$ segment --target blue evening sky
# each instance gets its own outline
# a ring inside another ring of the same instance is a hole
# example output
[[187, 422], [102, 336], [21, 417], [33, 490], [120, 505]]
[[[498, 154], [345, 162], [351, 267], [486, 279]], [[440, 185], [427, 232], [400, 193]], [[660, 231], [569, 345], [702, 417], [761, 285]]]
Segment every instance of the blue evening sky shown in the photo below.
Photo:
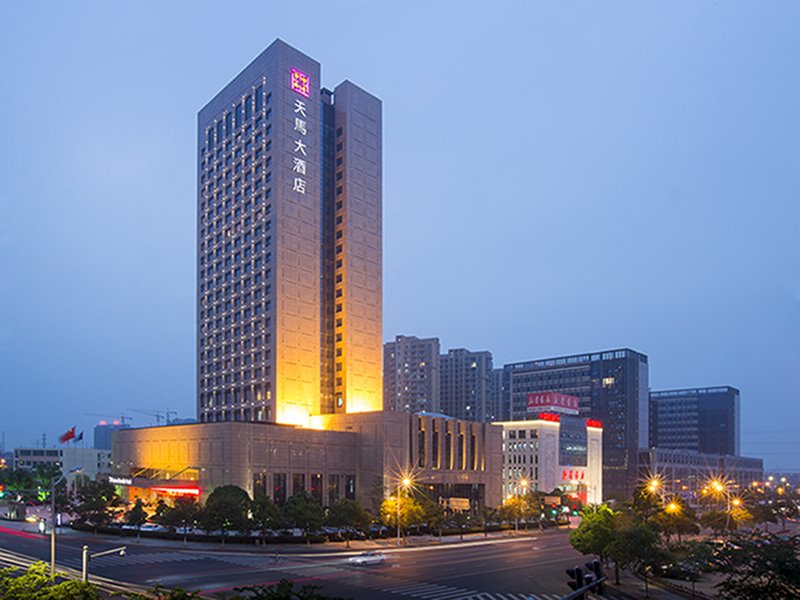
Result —
[[[403, 334], [441, 337], [443, 348], [491, 349], [496, 363], [627, 346], [648, 354], [653, 389], [728, 384], [742, 389], [743, 450], [775, 468], [800, 467], [798, 380], [800, 373], [800, 34], [800, 3], [783, 2], [347, 2], [299, 0], [282, 2], [2, 2], [0, 17], [0, 423], [7, 447], [54, 438], [75, 423], [89, 433], [98, 413], [114, 415], [129, 408], [176, 411], [194, 417], [195, 161], [196, 111], [277, 36], [320, 61], [328, 88], [348, 77], [384, 101], [384, 339]], [[142, 426], [152, 419], [127, 411]]]

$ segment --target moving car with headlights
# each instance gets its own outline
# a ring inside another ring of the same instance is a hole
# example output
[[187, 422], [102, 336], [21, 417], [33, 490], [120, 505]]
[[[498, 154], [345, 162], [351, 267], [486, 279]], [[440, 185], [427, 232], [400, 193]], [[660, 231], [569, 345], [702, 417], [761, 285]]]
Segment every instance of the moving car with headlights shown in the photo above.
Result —
[[368, 551], [349, 558], [348, 563], [355, 565], [366, 565], [383, 564], [388, 559], [384, 553], [377, 551]]

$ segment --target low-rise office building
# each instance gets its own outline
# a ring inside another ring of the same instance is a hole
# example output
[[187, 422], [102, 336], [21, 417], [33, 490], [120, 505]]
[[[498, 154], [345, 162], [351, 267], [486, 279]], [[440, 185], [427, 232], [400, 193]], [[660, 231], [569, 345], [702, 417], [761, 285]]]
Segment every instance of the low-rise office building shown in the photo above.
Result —
[[19, 447], [14, 449], [14, 469], [33, 469], [40, 465], [54, 465], [60, 468], [70, 486], [79, 473], [92, 480], [96, 479], [98, 475], [105, 475], [111, 472], [111, 451], [92, 448], [71, 447], [57, 448]]
[[[576, 410], [541, 411], [528, 420], [495, 422], [495, 426], [502, 428], [503, 468], [503, 495], [507, 497], [531, 491], [551, 492], [558, 487], [562, 492], [576, 495], [584, 504], [601, 503], [603, 496], [603, 460], [602, 425], [599, 421], [581, 418], [569, 412], [577, 413], [577, 398], [573, 398]], [[541, 394], [558, 403], [569, 402], [570, 397], [562, 394]]]
[[114, 434], [113, 451], [114, 471], [111, 481], [123, 487], [129, 498], [184, 495], [205, 497], [219, 485], [237, 485], [252, 495], [257, 492], [265, 493], [280, 505], [295, 492], [307, 491], [325, 507], [339, 498], [353, 498], [368, 506], [394, 491], [403, 477], [410, 476], [415, 485], [444, 504], [453, 499], [466, 499], [472, 511], [501, 504], [501, 433], [489, 424], [463, 421], [440, 415], [380, 411], [366, 413], [315, 416], [311, 428], [270, 423], [222, 422], [120, 430]]
[[649, 450], [640, 452], [641, 481], [646, 481], [654, 477], [660, 479], [662, 494], [680, 496], [693, 503], [700, 497], [703, 489], [708, 487], [710, 482], [714, 480], [725, 482], [726, 489], [733, 493], [747, 488], [754, 481], [763, 481], [763, 459], [720, 454], [703, 453], [692, 450], [660, 448], [652, 448]]

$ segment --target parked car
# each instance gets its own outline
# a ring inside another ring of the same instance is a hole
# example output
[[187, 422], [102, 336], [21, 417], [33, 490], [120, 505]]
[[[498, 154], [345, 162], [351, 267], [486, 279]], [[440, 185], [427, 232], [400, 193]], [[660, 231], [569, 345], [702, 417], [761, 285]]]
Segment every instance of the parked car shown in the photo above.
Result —
[[353, 565], [361, 566], [366, 565], [383, 564], [388, 559], [384, 553], [377, 551], [368, 551], [349, 558], [348, 562]]

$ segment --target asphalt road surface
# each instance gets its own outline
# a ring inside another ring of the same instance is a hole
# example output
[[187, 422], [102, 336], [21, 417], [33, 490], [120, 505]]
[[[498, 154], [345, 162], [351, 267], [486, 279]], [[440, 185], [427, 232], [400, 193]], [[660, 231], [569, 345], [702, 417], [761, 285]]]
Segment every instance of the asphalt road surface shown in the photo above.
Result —
[[[357, 600], [377, 598], [439, 600], [554, 600], [569, 592], [564, 571], [587, 560], [569, 547], [566, 531], [555, 530], [519, 537], [477, 538], [458, 544], [386, 549], [387, 562], [379, 565], [355, 566], [348, 563], [348, 558], [362, 551], [355, 549], [348, 553], [329, 546], [277, 546], [266, 549], [228, 545], [217, 549], [184, 547], [179, 543], [138, 543], [132, 538], [94, 537], [73, 532], [60, 538], [57, 553], [59, 566], [81, 570], [81, 547], [86, 543], [93, 553], [123, 544], [128, 546], [127, 556], [110, 555], [90, 561], [89, 574], [149, 587], [155, 584], [201, 591], [209, 597], [243, 586], [275, 583], [283, 578], [295, 581], [297, 586], [308, 584], [320, 586], [323, 592]], [[4, 527], [0, 526], [0, 549], [49, 561], [49, 540], [41, 536]], [[611, 589], [605, 598], [624, 598]]]

